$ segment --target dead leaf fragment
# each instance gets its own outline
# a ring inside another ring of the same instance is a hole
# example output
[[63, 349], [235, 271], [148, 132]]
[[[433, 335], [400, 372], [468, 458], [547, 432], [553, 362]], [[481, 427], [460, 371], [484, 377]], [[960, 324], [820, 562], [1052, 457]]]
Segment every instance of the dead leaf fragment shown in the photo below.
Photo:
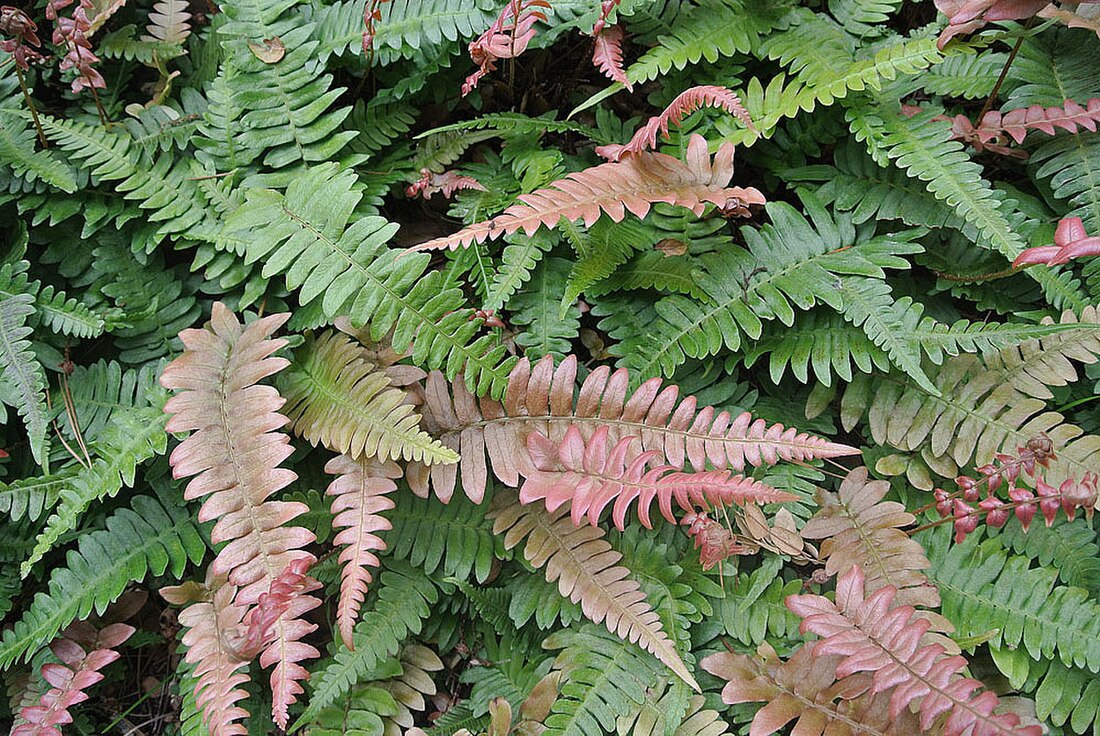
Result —
[[268, 64], [274, 64], [279, 62], [286, 54], [286, 48], [279, 36], [274, 36], [270, 38], [264, 39], [262, 44], [258, 44], [250, 42], [248, 45], [255, 57]]

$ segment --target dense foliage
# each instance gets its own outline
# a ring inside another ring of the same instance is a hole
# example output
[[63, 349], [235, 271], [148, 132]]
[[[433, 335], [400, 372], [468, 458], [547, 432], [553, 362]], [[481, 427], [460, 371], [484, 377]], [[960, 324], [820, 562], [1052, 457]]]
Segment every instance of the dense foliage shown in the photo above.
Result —
[[1100, 3], [1030, 0], [273, 0], [34, 0], [0, 8], [0, 668], [0, 718], [17, 734], [310, 734], [556, 736], [875, 735], [1100, 733], [1100, 540], [1094, 527], [1100, 448]]

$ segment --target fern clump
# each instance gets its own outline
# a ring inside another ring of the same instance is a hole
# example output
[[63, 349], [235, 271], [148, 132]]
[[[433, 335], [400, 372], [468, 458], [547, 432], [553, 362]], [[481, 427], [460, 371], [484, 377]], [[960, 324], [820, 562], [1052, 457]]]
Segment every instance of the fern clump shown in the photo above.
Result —
[[1100, 728], [1100, 538], [1100, 27], [1093, 3], [991, 0], [245, 0], [48, 0], [0, 9], [0, 680], [0, 720], [18, 734], [476, 736], [969, 736], [1097, 733]]

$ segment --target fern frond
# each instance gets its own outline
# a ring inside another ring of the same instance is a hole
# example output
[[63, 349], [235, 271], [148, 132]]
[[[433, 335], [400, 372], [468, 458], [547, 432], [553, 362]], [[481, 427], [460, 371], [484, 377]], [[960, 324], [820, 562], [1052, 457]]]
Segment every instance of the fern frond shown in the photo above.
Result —
[[820, 509], [801, 530], [803, 538], [822, 541], [820, 555], [825, 562], [825, 571], [830, 575], [842, 575], [857, 564], [864, 573], [865, 587], [869, 594], [887, 586], [895, 588], [899, 605], [918, 605], [933, 609], [939, 606], [939, 595], [922, 572], [931, 565], [920, 545], [900, 529], [916, 521], [901, 503], [882, 501], [891, 486], [887, 481], [869, 481], [867, 468], [861, 466], [847, 474], [836, 495], [822, 490], [818, 496]]
[[780, 492], [753, 479], [723, 471], [688, 473], [675, 472], [672, 466], [655, 463], [658, 451], [650, 451], [630, 456], [631, 446], [638, 438], [628, 435], [610, 447], [609, 426], [598, 427], [586, 443], [577, 426], [568, 426], [561, 441], [554, 442], [535, 430], [527, 437], [527, 450], [536, 471], [525, 479], [519, 493], [520, 502], [524, 504], [543, 501], [549, 514], [568, 502], [572, 522], [579, 527], [586, 517], [589, 524], [596, 525], [606, 507], [613, 502], [612, 520], [621, 531], [632, 503], [638, 501], [637, 514], [645, 528], [652, 528], [650, 513], [652, 503], [656, 500], [663, 516], [671, 523], [679, 523], [672, 511], [673, 498], [684, 511], [693, 512], [701, 508], [797, 500], [796, 496]]
[[533, 358], [552, 355], [560, 359], [572, 351], [572, 344], [579, 332], [581, 314], [572, 300], [563, 306], [569, 283], [570, 262], [562, 258], [548, 257], [540, 262], [529, 280], [507, 303], [507, 308], [512, 312], [510, 323], [524, 328], [516, 338], [516, 343], [525, 349], [525, 354]]
[[1061, 200], [1067, 200], [1072, 208], [1064, 215], [1080, 217], [1090, 232], [1100, 232], [1100, 193], [1088, 183], [1100, 177], [1100, 133], [1086, 133], [1076, 132], [1071, 134], [1062, 134], [1038, 147], [1032, 154], [1031, 162], [1038, 165], [1036, 176], [1049, 182], [1055, 197]]
[[228, 221], [228, 229], [249, 232], [246, 260], [264, 259], [264, 277], [286, 272], [287, 287], [298, 290], [302, 305], [320, 296], [324, 314], [334, 317], [350, 299], [350, 315], [356, 324], [369, 323], [372, 339], [381, 340], [393, 330], [392, 345], [399, 352], [411, 347], [413, 362], [432, 368], [445, 368], [449, 377], [463, 372], [470, 388], [499, 395], [511, 364], [501, 343], [491, 335], [476, 336], [481, 323], [465, 305], [465, 297], [457, 287], [446, 282], [440, 271], [427, 272], [428, 258], [420, 255], [399, 257], [400, 253], [383, 248], [396, 231], [396, 226], [374, 215], [351, 220], [362, 195], [356, 188], [356, 175], [348, 169], [337, 172], [335, 165], [323, 165], [295, 178], [284, 194], [268, 189], [250, 189], [247, 201]]
[[700, 216], [708, 202], [721, 207], [744, 207], [750, 204], [764, 204], [763, 194], [753, 188], [727, 187], [733, 175], [733, 145], [722, 146], [712, 161], [704, 138], [694, 134], [688, 142], [686, 156], [683, 161], [667, 154], [644, 152], [617, 163], [605, 163], [567, 176], [538, 191], [520, 196], [521, 204], [514, 205], [493, 219], [472, 225], [454, 234], [417, 245], [412, 250], [454, 249], [519, 231], [532, 235], [540, 226], [555, 227], [561, 218], [581, 220], [589, 227], [605, 212], [616, 223], [624, 219], [628, 210], [637, 217], [643, 217], [657, 201], [686, 207]]
[[939, 589], [943, 600], [943, 614], [955, 623], [961, 637], [993, 633], [990, 641], [994, 646], [1021, 647], [1034, 659], [1058, 657], [1066, 666], [1086, 668], [1100, 673], [1100, 605], [1090, 598], [1084, 589], [1057, 585], [1058, 571], [1049, 567], [1032, 567], [1029, 557], [1008, 554], [998, 538], [982, 540], [979, 534], [959, 545], [952, 545], [944, 534], [925, 539], [932, 564], [930, 575]]
[[909, 262], [899, 256], [918, 251], [919, 247], [911, 242], [918, 233], [893, 233], [857, 242], [854, 228], [846, 218], [832, 218], [812, 195], [803, 196], [810, 220], [786, 203], [770, 203], [766, 208], [772, 222], [757, 229], [745, 227], [741, 230], [748, 249], [736, 248], [703, 256], [697, 282], [710, 298], [698, 301], [679, 295], [666, 296], [655, 304], [659, 318], [645, 334], [628, 337], [621, 346], [627, 367], [641, 376], [670, 375], [689, 358], [704, 358], [718, 353], [723, 348], [739, 351], [745, 338], [760, 338], [765, 320], [777, 319], [789, 327], [798, 309], [805, 310], [820, 302], [841, 310], [844, 302], [838, 288], [840, 275], [856, 274], [882, 279], [886, 268], [909, 268]]
[[20, 567], [21, 576], [26, 577], [32, 568], [58, 541], [61, 537], [77, 527], [79, 519], [94, 501], [115, 496], [122, 488], [133, 486], [137, 469], [145, 461], [164, 452], [167, 444], [163, 418], [158, 408], [146, 407], [117, 413], [111, 426], [93, 446], [97, 458], [89, 467], [81, 469], [59, 493], [57, 506], [49, 517], [30, 554]]
[[[1011, 452], [1042, 431], [1052, 437], [1058, 454], [1045, 478], [1056, 486], [1069, 477], [1081, 478], [1094, 467], [1100, 448], [1100, 437], [1084, 435], [1079, 427], [1065, 423], [1061, 414], [1047, 410], [1046, 400], [1052, 396], [1048, 386], [1061, 386], [1078, 378], [1071, 359], [1094, 363], [1100, 356], [1100, 336], [1091, 329], [1066, 331], [1004, 349], [983, 359], [967, 354], [946, 360], [942, 367], [928, 372], [942, 395], [937, 396], [898, 377], [881, 377], [874, 391], [867, 377], [858, 376], [846, 390], [842, 403], [842, 421], [849, 427], [866, 412], [867, 424], [874, 441], [908, 451], [920, 450], [924, 461], [941, 476], [954, 477], [960, 467], [988, 463], [998, 451]], [[1080, 320], [1071, 312], [1064, 313], [1061, 324], [1096, 323], [1097, 311], [1090, 307], [1083, 311]]]
[[[577, 359], [571, 354], [556, 369], [550, 356], [533, 365], [522, 359], [512, 371], [503, 403], [485, 397], [476, 401], [457, 379], [449, 392], [442, 374], [429, 373], [423, 414], [427, 429], [446, 446], [462, 450], [458, 471], [464, 492], [476, 502], [482, 498], [487, 478], [486, 453], [494, 475], [509, 487], [518, 487], [520, 475], [528, 476], [531, 472], [525, 449], [526, 436], [535, 430], [557, 443], [574, 424], [587, 440], [601, 425], [609, 428], [608, 440], [614, 443], [629, 435], [640, 437], [639, 451], [657, 451], [669, 465], [681, 470], [688, 461], [697, 472], [706, 468], [743, 470], [747, 463], [756, 466], [852, 454], [854, 449], [777, 425], [769, 425], [746, 412], [735, 417], [711, 407], [698, 408], [695, 397], [680, 398], [679, 388], [672, 384], [662, 389], [660, 379], [649, 380], [629, 394], [629, 371], [601, 366], [588, 375], [574, 400]], [[437, 495], [448, 499], [455, 486], [456, 473], [452, 466], [433, 466], [430, 476]]]
[[561, 672], [561, 694], [551, 707], [551, 713], [545, 718], [546, 736], [594, 736], [615, 732], [617, 718], [640, 709], [646, 690], [656, 683], [660, 674], [652, 663], [634, 647], [591, 625], [576, 629], [568, 629], [552, 634], [543, 641], [547, 649], [562, 649], [555, 659], [554, 668]]
[[632, 86], [623, 67], [623, 55], [622, 46], [625, 35], [620, 25], [614, 25], [595, 35], [593, 55], [592, 62], [603, 74], [614, 82], [621, 83], [628, 91], [632, 91]]
[[689, 88], [677, 96], [660, 114], [649, 119], [646, 124], [639, 128], [629, 142], [624, 145], [607, 145], [596, 148], [596, 152], [607, 160], [617, 162], [625, 156], [632, 156], [656, 147], [658, 134], [668, 137], [670, 124], [680, 126], [686, 116], [697, 110], [708, 107], [720, 109], [733, 116], [749, 129], [754, 130], [751, 118], [736, 94], [724, 87], [709, 85], [703, 85]]
[[[193, 685], [194, 701], [211, 736], [247, 736], [248, 730], [240, 722], [251, 714], [238, 703], [249, 696], [242, 686], [249, 682], [247, 671], [248, 659], [241, 656], [230, 643], [230, 636], [242, 630], [246, 608], [234, 602], [237, 592], [236, 587], [214, 576], [212, 567], [207, 570], [206, 587], [202, 590], [206, 598], [190, 604], [178, 615], [179, 624], [187, 629], [181, 638], [186, 651], [183, 659], [193, 667], [189, 677]], [[186, 598], [175, 598], [175, 591], [184, 592], [182, 587], [161, 589], [161, 594], [170, 602], [184, 603]]]
[[357, 461], [342, 455], [328, 461], [325, 471], [339, 475], [328, 487], [326, 495], [332, 496], [333, 526], [341, 529], [332, 542], [345, 546], [339, 557], [342, 564], [340, 598], [337, 610], [337, 622], [345, 646], [354, 650], [352, 631], [372, 576], [368, 568], [380, 565], [375, 550], [384, 550], [386, 546], [377, 533], [391, 528], [390, 522], [380, 513], [394, 508], [394, 502], [386, 495], [397, 489], [392, 479], [401, 476], [401, 469], [391, 462], [373, 462], [365, 459]]
[[477, 582], [484, 583], [492, 572], [497, 544], [491, 530], [492, 524], [484, 518], [484, 508], [466, 503], [443, 504], [414, 496], [407, 491], [399, 492], [396, 508], [386, 515], [394, 527], [382, 535], [394, 558], [406, 560], [430, 575], [440, 572], [446, 577], [466, 580], [473, 576]]
[[525, 540], [524, 556], [535, 568], [544, 568], [547, 581], [557, 581], [561, 595], [581, 604], [585, 616], [597, 624], [604, 623], [610, 631], [650, 652], [693, 688], [699, 688], [636, 582], [628, 579], [628, 570], [617, 565], [621, 558], [604, 539], [603, 531], [593, 526], [574, 527], [564, 510], [548, 513], [534, 506], [521, 507], [513, 496], [503, 495], [494, 500], [494, 510], [489, 514], [494, 521], [494, 534], [504, 534], [504, 547], [509, 550]]
[[189, 563], [198, 564], [204, 556], [206, 545], [186, 510], [180, 506], [146, 496], [137, 496], [126, 506], [107, 518], [104, 529], [88, 533], [80, 538], [77, 549], [68, 553], [65, 566], [52, 571], [46, 592], [37, 593], [19, 621], [3, 633], [0, 643], [0, 669], [33, 654], [42, 643], [49, 640], [73, 621], [87, 618], [93, 611], [101, 615], [110, 604], [120, 597], [129, 583], [143, 581], [148, 574], [159, 576], [169, 571], [173, 577], [180, 577]]
[[0, 160], [18, 177], [32, 183], [39, 180], [51, 186], [71, 194], [77, 190], [77, 184], [72, 172], [63, 162], [58, 160], [48, 150], [36, 151], [36, 136], [30, 120], [22, 114], [12, 109], [0, 108]]
[[12, 521], [18, 521], [24, 518], [35, 521], [56, 504], [62, 490], [72, 482], [75, 470], [68, 468], [53, 474], [37, 476], [14, 480], [9, 484], [0, 484], [0, 510], [9, 516]]
[[314, 445], [322, 444], [334, 451], [355, 458], [377, 458], [384, 461], [402, 459], [428, 463], [457, 461], [459, 456], [419, 429], [420, 417], [406, 401], [405, 392], [392, 386], [387, 375], [368, 360], [367, 351], [339, 332], [331, 331], [310, 339], [298, 350], [289, 370], [283, 373], [278, 385], [287, 402], [285, 410], [293, 431]]
[[106, 320], [99, 314], [73, 297], [68, 297], [65, 292], [57, 289], [51, 285], [45, 285], [35, 298], [35, 306], [44, 324], [56, 333], [77, 338], [92, 338], [102, 334], [106, 325]]
[[141, 40], [181, 45], [185, 42], [191, 32], [190, 25], [191, 16], [188, 3], [184, 0], [158, 0], [149, 14], [149, 23], [146, 29], [148, 35], [143, 35]]
[[[162, 365], [157, 363], [146, 364], [138, 368], [125, 368], [118, 362], [101, 360], [91, 365], [76, 367], [68, 381], [72, 402], [82, 433], [86, 440], [94, 442], [110, 428], [118, 414], [133, 408], [155, 407], [159, 409], [167, 398], [167, 391], [159, 385], [159, 375]], [[63, 398], [55, 396], [56, 403], [61, 404]], [[62, 430], [71, 430], [66, 423]]]
[[[171, 460], [175, 477], [196, 476], [187, 484], [186, 499], [206, 497], [198, 518], [218, 520], [210, 535], [215, 544], [226, 543], [209, 567], [214, 575], [225, 576], [237, 591], [234, 606], [255, 605], [293, 561], [313, 561], [313, 556], [301, 549], [315, 538], [306, 528], [285, 526], [308, 509], [304, 504], [269, 500], [271, 495], [298, 477], [292, 471], [278, 467], [292, 452], [287, 435], [274, 431], [287, 421], [278, 411], [284, 401], [274, 389], [256, 382], [287, 367], [287, 359], [269, 357], [286, 343], [269, 337], [290, 316], [285, 314], [262, 318], [244, 327], [222, 303], [214, 303], [209, 329], [189, 329], [180, 334], [186, 352], [166, 367], [160, 380], [165, 387], [179, 391], [165, 404], [165, 412], [173, 415], [166, 428], [171, 432], [192, 432], [172, 453]], [[301, 690], [296, 681], [309, 675], [296, 661], [317, 651], [297, 640], [311, 629], [297, 618], [278, 619], [275, 639], [260, 658], [264, 666], [276, 665], [272, 674], [273, 710], [277, 723], [286, 726], [286, 708]], [[290, 611], [300, 614], [320, 602], [304, 593], [296, 598]]]
[[23, 722], [11, 731], [11, 736], [36, 736], [60, 732], [59, 725], [73, 722], [69, 707], [90, 697], [83, 691], [104, 679], [101, 670], [121, 657], [115, 648], [126, 642], [135, 632], [134, 627], [119, 623], [109, 625], [98, 631], [88, 625], [89, 631], [75, 630], [51, 643], [50, 648], [62, 663], [49, 663], [42, 666], [42, 677], [54, 687], [42, 695], [39, 704], [23, 708], [20, 714]]
[[508, 301], [531, 277], [532, 273], [540, 262], [553, 246], [553, 241], [540, 232], [532, 236], [517, 234], [507, 237], [501, 256], [501, 262], [493, 278], [485, 297], [483, 305], [485, 310], [501, 310]]
[[28, 338], [33, 331], [26, 323], [27, 319], [35, 313], [33, 294], [18, 294], [0, 299], [0, 368], [3, 372], [4, 381], [11, 386], [18, 401], [16, 408], [24, 420], [32, 456], [39, 465], [48, 466], [48, 453], [49, 443], [47, 433], [48, 418], [45, 397], [46, 378], [44, 370], [32, 351]]
[[353, 632], [354, 650], [342, 649], [337, 652], [333, 661], [316, 673], [309, 703], [298, 724], [310, 721], [323, 709], [343, 698], [353, 686], [385, 658], [396, 654], [402, 642], [411, 634], [418, 634], [439, 596], [438, 589], [424, 574], [404, 565], [392, 566], [387, 561], [387, 567], [381, 574], [376, 588], [378, 597], [373, 609], [365, 613]]
[[873, 673], [868, 693], [877, 694], [890, 691], [889, 716], [895, 719], [910, 707], [919, 712], [921, 729], [926, 730], [941, 716], [947, 716], [944, 732], [950, 736], [981, 733], [1038, 736], [1043, 732], [1041, 726], [1022, 726], [1017, 714], [992, 714], [999, 700], [991, 691], [981, 689], [981, 682], [963, 677], [958, 673], [968, 664], [962, 656], [946, 656], [940, 644], [921, 645], [920, 639], [929, 626], [928, 620], [919, 617], [912, 606], [899, 605], [895, 600], [896, 590], [887, 586], [865, 597], [863, 573], [857, 564], [838, 579], [835, 603], [820, 595], [796, 595], [788, 598], [787, 605], [803, 619], [802, 630], [823, 637], [812, 645], [815, 656], [840, 655], [834, 674], [838, 678], [861, 672]]
[[758, 646], [768, 640], [798, 640], [800, 620], [783, 603], [788, 596], [802, 591], [801, 581], [797, 579], [787, 582], [776, 576], [774, 567], [761, 566], [739, 584], [738, 595], [728, 595], [721, 602], [719, 610], [725, 632], [746, 645]]
[[148, 211], [148, 221], [155, 223], [158, 236], [192, 237], [200, 240], [211, 237], [215, 218], [186, 167], [174, 164], [172, 157], [160, 157], [150, 166], [141, 156], [129, 135], [70, 120], [59, 120], [41, 115], [41, 122], [47, 136], [81, 166], [103, 182], [118, 182], [113, 187], [128, 200], [136, 200], [140, 209]]
[[[980, 246], [1000, 253], [1010, 261], [1016, 258], [1027, 246], [1012, 220], [1012, 201], [1006, 199], [1000, 191], [992, 188], [982, 175], [981, 167], [963, 152], [961, 143], [950, 140], [949, 123], [933, 119], [942, 111], [929, 108], [907, 119], [892, 105], [882, 104], [857, 108], [852, 113], [857, 121], [862, 116], [871, 116], [875, 122], [861, 131], [869, 133], [868, 144], [882, 150], [912, 177], [927, 182], [927, 188], [935, 197], [952, 205], [961, 219], [976, 229]], [[1039, 283], [1050, 301], [1057, 307], [1082, 308], [1086, 303], [1069, 277], [1046, 269], [1030, 269], [1026, 272]]]
[[745, 367], [750, 367], [767, 355], [771, 381], [778, 384], [788, 370], [802, 383], [810, 383], [810, 369], [816, 380], [827, 387], [832, 385], [836, 376], [845, 381], [851, 381], [856, 373], [888, 372], [891, 366], [890, 357], [861, 330], [846, 322], [842, 316], [836, 313], [812, 311], [798, 317], [790, 328], [773, 322], [744, 354]]
[[731, 705], [748, 702], [767, 701], [754, 717], [750, 732], [754, 736], [769, 736], [796, 718], [795, 731], [806, 736], [820, 736], [825, 733], [841, 736], [901, 736], [920, 730], [915, 716], [906, 709], [892, 717], [889, 707], [889, 698], [885, 695], [846, 697], [868, 687], [867, 677], [849, 677], [840, 684], [836, 683], [835, 669], [840, 660], [839, 656], [816, 654], [811, 645], [803, 645], [785, 662], [781, 661], [772, 647], [764, 642], [754, 656], [724, 652], [706, 657], [701, 664], [704, 669], [723, 681], [722, 702]]
[[999, 532], [998, 537], [1005, 548], [1035, 560], [1041, 565], [1057, 570], [1059, 577], [1065, 584], [1088, 590], [1093, 598], [1100, 598], [1100, 547], [1097, 543], [1095, 532], [1083, 521], [1057, 523], [1040, 534], [1029, 534], [1019, 525], [1008, 525]]

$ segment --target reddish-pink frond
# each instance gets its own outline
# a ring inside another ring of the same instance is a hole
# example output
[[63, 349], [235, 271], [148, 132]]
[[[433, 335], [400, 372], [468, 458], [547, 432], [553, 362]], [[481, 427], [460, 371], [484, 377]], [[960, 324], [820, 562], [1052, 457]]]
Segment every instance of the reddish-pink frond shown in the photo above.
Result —
[[415, 251], [452, 249], [522, 231], [531, 236], [540, 226], [555, 227], [561, 219], [582, 220], [590, 227], [605, 212], [614, 222], [621, 222], [628, 213], [644, 218], [654, 203], [661, 202], [688, 208], [700, 216], [709, 202], [725, 210], [739, 211], [752, 204], [764, 204], [764, 196], [755, 188], [727, 187], [733, 175], [734, 145], [725, 142], [711, 160], [705, 139], [698, 135], [691, 135], [684, 161], [663, 153], [644, 152], [615, 163], [606, 163], [573, 173], [543, 189], [519, 197], [521, 203], [513, 205], [496, 217], [470, 226], [451, 235], [426, 242], [409, 249]]
[[68, 710], [72, 706], [88, 700], [89, 696], [85, 691], [103, 679], [102, 670], [121, 656], [115, 649], [130, 638], [135, 630], [131, 625], [111, 624], [98, 631], [86, 624], [76, 623], [50, 644], [50, 648], [61, 663], [48, 663], [42, 666], [41, 673], [44, 680], [53, 687], [42, 695], [37, 704], [24, 707], [20, 713], [22, 722], [11, 731], [11, 736], [59, 736], [62, 726], [74, 722]]
[[289, 723], [289, 707], [304, 690], [300, 683], [309, 678], [310, 673], [300, 664], [303, 660], [318, 658], [321, 652], [301, 640], [317, 629], [317, 625], [304, 620], [305, 614], [320, 606], [320, 599], [308, 594], [321, 588], [321, 584], [306, 573], [312, 563], [312, 559], [300, 558], [291, 562], [283, 573], [273, 581], [270, 592], [262, 596], [255, 610], [264, 608], [271, 623], [272, 638], [260, 656], [261, 667], [274, 667], [270, 677], [273, 721], [284, 731]]
[[922, 640], [931, 623], [911, 606], [897, 604], [895, 587], [887, 586], [865, 596], [864, 575], [858, 564], [839, 577], [834, 601], [814, 594], [787, 596], [786, 607], [803, 619], [799, 630], [817, 634], [822, 639], [812, 645], [814, 656], [835, 655], [841, 658], [834, 668], [837, 679], [863, 672], [872, 674], [870, 693], [890, 693], [890, 716], [895, 717], [912, 708], [919, 713], [922, 730], [928, 730], [939, 717], [948, 715], [944, 732], [948, 736], [976, 736], [990, 734], [1021, 736], [1041, 736], [1040, 726], [1022, 726], [1016, 714], [992, 714], [999, 700], [990, 692], [979, 692], [982, 683], [959, 674], [968, 665], [964, 657], [948, 655], [940, 643], [922, 644]]
[[750, 115], [736, 94], [725, 87], [710, 85], [691, 87], [679, 95], [658, 115], [649, 119], [647, 123], [636, 131], [630, 142], [624, 145], [613, 144], [597, 147], [595, 153], [613, 162], [628, 159], [656, 146], [658, 134], [668, 137], [670, 123], [679, 126], [686, 115], [705, 107], [712, 107], [724, 110], [735, 117], [751, 130], [755, 130]]
[[1048, 0], [934, 0], [938, 10], [948, 17], [948, 25], [938, 38], [938, 47], [942, 50], [954, 36], [970, 33], [983, 27], [990, 22], [1031, 18], [1048, 4]]
[[628, 91], [632, 91], [633, 87], [626, 74], [623, 64], [623, 49], [624, 33], [621, 25], [615, 25], [607, 28], [595, 36], [595, 42], [593, 54], [593, 64], [606, 76], [613, 81], [621, 83]]
[[671, 523], [677, 523], [672, 507], [674, 500], [682, 510], [690, 512], [703, 508], [733, 504], [766, 503], [797, 500], [795, 496], [779, 491], [753, 479], [723, 471], [684, 473], [670, 465], [657, 463], [661, 454], [655, 450], [633, 454], [630, 447], [638, 441], [636, 436], [625, 436], [612, 445], [609, 441], [609, 426], [599, 427], [586, 442], [578, 426], [569, 426], [560, 442], [554, 442], [539, 432], [532, 432], [527, 439], [527, 450], [535, 470], [525, 480], [520, 490], [520, 501], [525, 504], [543, 499], [549, 512], [569, 502], [572, 522], [578, 526], [587, 518], [588, 523], [595, 525], [606, 508], [613, 503], [612, 518], [617, 528], [623, 529], [630, 506], [636, 502], [639, 519], [646, 528], [652, 528], [650, 512], [653, 502], [657, 501], [662, 515]]
[[[233, 615], [214, 610], [194, 615], [217, 625], [225, 614], [239, 625], [248, 607], [259, 604], [263, 596], [278, 593], [277, 583], [287, 571], [303, 573], [316, 559], [303, 548], [315, 540], [311, 531], [288, 524], [309, 509], [302, 503], [271, 500], [271, 496], [297, 478], [294, 472], [279, 466], [292, 452], [288, 435], [278, 431], [288, 420], [278, 411], [285, 402], [275, 389], [257, 382], [285, 368], [289, 361], [272, 355], [286, 343], [270, 336], [290, 315], [280, 314], [258, 319], [244, 327], [222, 303], [214, 303], [209, 328], [184, 330], [180, 335], [185, 352], [165, 368], [160, 383], [177, 392], [164, 406], [171, 416], [167, 431], [192, 433], [171, 453], [170, 461], [175, 478], [194, 476], [184, 492], [187, 499], [206, 498], [198, 514], [199, 521], [218, 520], [210, 533], [212, 542], [225, 545], [209, 567], [214, 580], [224, 576], [235, 590], [233, 600], [221, 606]], [[314, 628], [298, 617], [320, 604], [308, 591], [315, 588], [305, 577], [286, 612], [276, 618], [273, 641], [265, 647], [260, 663], [272, 667], [273, 713], [277, 722], [285, 724], [287, 707], [302, 690], [298, 682], [309, 675], [297, 662], [319, 655], [313, 647], [299, 641]], [[199, 702], [210, 721], [223, 722], [223, 717], [205, 710], [231, 706], [239, 680], [220, 658], [217, 694]], [[232, 655], [247, 660], [249, 652], [244, 648]], [[223, 655], [212, 649], [215, 660]]]
[[387, 548], [378, 533], [393, 528], [382, 513], [394, 508], [394, 501], [387, 496], [397, 488], [393, 480], [401, 476], [402, 471], [396, 463], [365, 459], [357, 461], [342, 455], [331, 459], [325, 467], [325, 471], [339, 476], [330, 483], [325, 495], [332, 496], [333, 527], [339, 530], [333, 542], [344, 547], [339, 558], [342, 565], [341, 593], [337, 608], [337, 622], [341, 637], [348, 649], [354, 649], [352, 632], [372, 577], [371, 568], [380, 565], [376, 552]]
[[536, 22], [547, 20], [543, 10], [549, 10], [551, 6], [548, 0], [508, 0], [501, 13], [485, 32], [469, 44], [469, 52], [471, 59], [479, 68], [467, 78], [462, 87], [462, 97], [468, 95], [478, 84], [480, 79], [495, 69], [495, 62], [501, 59], [516, 58], [522, 54], [536, 34], [534, 27]]
[[1075, 258], [1100, 255], [1100, 236], [1088, 236], [1080, 217], [1070, 217], [1061, 220], [1056, 229], [1053, 246], [1040, 246], [1026, 249], [1017, 256], [1013, 263], [1013, 267], [1040, 265], [1052, 266], [1066, 263]]
[[472, 177], [460, 174], [455, 171], [448, 170], [441, 173], [435, 173], [424, 167], [421, 171], [421, 178], [406, 187], [406, 196], [413, 198], [420, 196], [427, 201], [436, 193], [442, 193], [447, 200], [457, 191], [466, 189], [486, 191], [485, 187]]
[[696, 473], [707, 469], [743, 471], [746, 467], [858, 454], [858, 449], [755, 418], [747, 412], [735, 416], [711, 407], [699, 407], [694, 396], [681, 397], [677, 385], [664, 385], [660, 378], [649, 379], [631, 393], [629, 371], [602, 366], [590, 372], [575, 395], [578, 365], [576, 356], [570, 354], [557, 367], [550, 355], [533, 364], [525, 357], [512, 370], [502, 401], [472, 396], [460, 377], [451, 384], [438, 372], [428, 374], [421, 411], [425, 429], [447, 446], [462, 453], [459, 465], [410, 466], [409, 482], [415, 491], [425, 496], [430, 482], [439, 497], [449, 499], [459, 477], [465, 493], [478, 503], [484, 495], [490, 465], [494, 476], [510, 487], [518, 487], [521, 481], [536, 471], [527, 453], [527, 437], [535, 431], [560, 444], [570, 426], [576, 426], [586, 441], [602, 426], [606, 426], [610, 444], [632, 435], [640, 440], [629, 449], [630, 454], [655, 450], [663, 462], [680, 471], [688, 463]]
[[621, 4], [621, 0], [602, 0], [601, 5], [600, 12], [594, 25], [592, 32], [594, 36], [598, 37], [604, 32], [610, 13]]

